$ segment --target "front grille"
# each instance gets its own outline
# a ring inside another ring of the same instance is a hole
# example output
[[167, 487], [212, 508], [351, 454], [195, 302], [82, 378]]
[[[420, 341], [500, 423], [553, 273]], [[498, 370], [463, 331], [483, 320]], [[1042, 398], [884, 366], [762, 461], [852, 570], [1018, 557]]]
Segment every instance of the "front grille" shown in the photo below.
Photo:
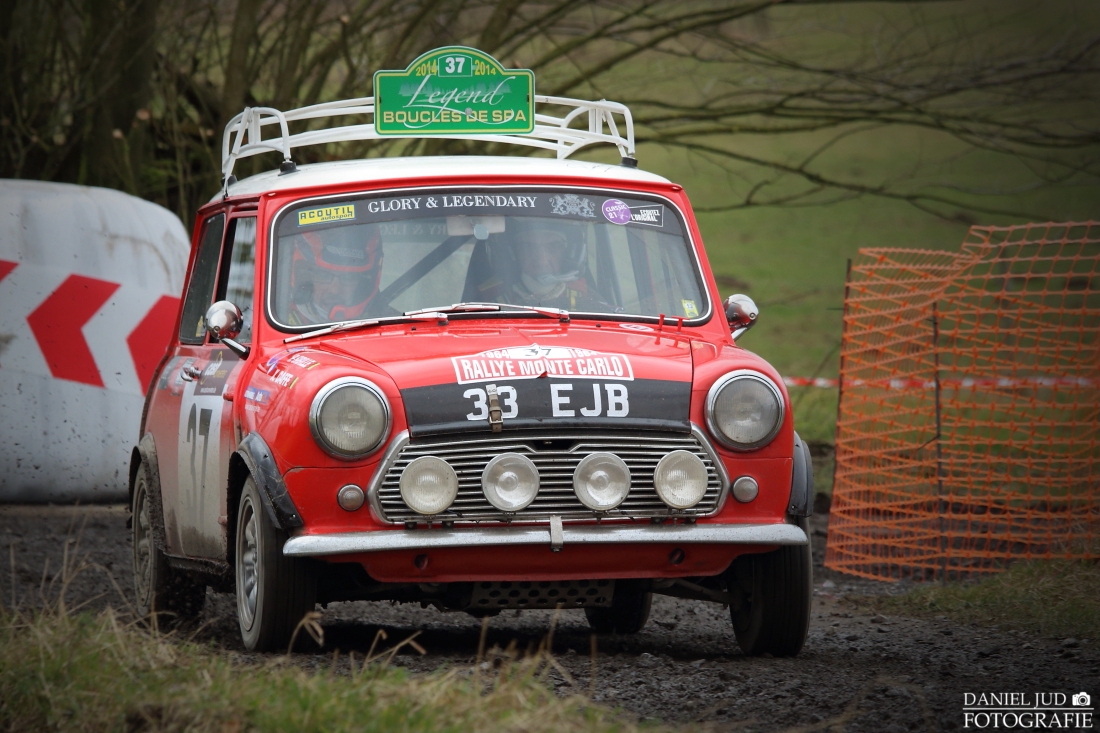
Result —
[[[566, 519], [591, 519], [597, 515], [578, 500], [573, 490], [573, 474], [579, 462], [592, 452], [611, 452], [623, 459], [631, 470], [631, 489], [623, 504], [611, 511], [598, 514], [605, 518], [643, 518], [667, 516], [672, 512], [659, 498], [653, 486], [653, 475], [659, 460], [673, 450], [687, 450], [702, 459], [708, 473], [708, 488], [702, 500], [694, 507], [677, 515], [698, 516], [717, 511], [723, 489], [722, 480], [711, 453], [695, 435], [670, 433], [595, 434], [563, 431], [460, 439], [448, 438], [422, 439], [406, 443], [384, 468], [384, 478], [376, 488], [375, 505], [386, 520], [393, 522], [424, 521], [424, 517], [408, 507], [400, 497], [399, 482], [402, 472], [411, 461], [422, 456], [435, 456], [448, 462], [458, 476], [459, 488], [456, 500], [447, 513], [439, 518], [458, 522], [546, 520], [553, 514]], [[507, 515], [489, 504], [481, 489], [481, 473], [492, 458], [507, 451], [526, 455], [536, 466], [540, 475], [540, 488], [534, 503], [518, 513]]]

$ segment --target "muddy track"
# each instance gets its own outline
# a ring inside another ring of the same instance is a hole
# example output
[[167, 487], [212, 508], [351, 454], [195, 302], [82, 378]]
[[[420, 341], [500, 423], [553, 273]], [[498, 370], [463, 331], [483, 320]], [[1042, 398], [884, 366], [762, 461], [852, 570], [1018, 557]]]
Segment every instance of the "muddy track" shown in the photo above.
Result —
[[[1087, 692], [1100, 700], [1100, 653], [1095, 639], [1067, 648], [1056, 640], [937, 620], [879, 617], [857, 611], [846, 596], [904, 592], [911, 586], [865, 581], [822, 568], [827, 517], [814, 517], [815, 604], [809, 640], [797, 659], [747, 658], [736, 647], [727, 611], [715, 604], [656, 597], [648, 626], [638, 635], [598, 637], [595, 664], [595, 699], [634, 717], [676, 723], [700, 721], [720, 730], [840, 730], [872, 733], [963, 729], [963, 692]], [[0, 550], [3, 554], [0, 594], [3, 604], [35, 605], [43, 582], [57, 586], [64, 553], [92, 564], [71, 581], [66, 598], [69, 607], [127, 607], [131, 581], [127, 509], [118, 506], [66, 507], [0, 505]], [[428, 653], [398, 653], [394, 663], [419, 672], [450, 665], [470, 666], [476, 658], [482, 622], [462, 613], [445, 614], [416, 606], [366, 602], [330, 604], [323, 617], [327, 648], [364, 655], [382, 628], [391, 643], [420, 632], [416, 639]], [[592, 683], [591, 636], [582, 611], [564, 611], [559, 617], [552, 647], [571, 680], [555, 672], [550, 676], [558, 690], [588, 692]], [[553, 613], [544, 611], [505, 612], [490, 620], [486, 647], [528, 649], [547, 637]], [[209, 593], [197, 637], [248, 660], [258, 656], [243, 653], [231, 595]], [[304, 667], [332, 665], [332, 652], [295, 657]]]

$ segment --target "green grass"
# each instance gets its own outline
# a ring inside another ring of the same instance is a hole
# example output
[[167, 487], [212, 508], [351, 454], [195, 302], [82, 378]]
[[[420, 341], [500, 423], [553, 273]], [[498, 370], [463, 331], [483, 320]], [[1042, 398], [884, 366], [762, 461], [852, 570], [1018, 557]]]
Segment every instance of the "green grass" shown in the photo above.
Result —
[[229, 655], [123, 623], [114, 612], [69, 614], [55, 610], [23, 613], [0, 607], [0, 730], [121, 731], [332, 731], [515, 731], [557, 733], [564, 731], [636, 731], [637, 727], [581, 696], [557, 698], [543, 679], [553, 661], [547, 653], [505, 664], [491, 673], [458, 668], [415, 676], [378, 662], [331, 657], [316, 671], [306, 671], [294, 663], [313, 659], [276, 657], [249, 665]]
[[1100, 563], [1083, 561], [1049, 560], [1016, 563], [1005, 572], [974, 582], [959, 582], [925, 585], [906, 595], [869, 598], [866, 602], [883, 612], [928, 617], [944, 615], [959, 621], [988, 624], [1049, 636], [1100, 639]]

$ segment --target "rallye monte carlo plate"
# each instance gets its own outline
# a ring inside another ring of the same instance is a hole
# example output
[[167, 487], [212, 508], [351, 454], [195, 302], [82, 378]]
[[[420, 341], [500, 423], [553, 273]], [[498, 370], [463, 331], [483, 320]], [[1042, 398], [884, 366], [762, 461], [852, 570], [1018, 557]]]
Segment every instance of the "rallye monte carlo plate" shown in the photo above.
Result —
[[[789, 397], [775, 368], [734, 341], [757, 320], [756, 305], [743, 294], [721, 301], [687, 196], [680, 186], [636, 167], [631, 113], [622, 104], [534, 96], [494, 97], [494, 85], [524, 76], [471, 49], [438, 49], [385, 80], [381, 112], [402, 128], [331, 124], [333, 118], [376, 114], [372, 97], [288, 111], [251, 107], [229, 121], [223, 141], [223, 191], [199, 210], [175, 336], [150, 388], [130, 474], [135, 587], [142, 612], [187, 617], [201, 609], [207, 585], [235, 593], [242, 639], [249, 650], [286, 650], [300, 619], [320, 602], [362, 600], [413, 602], [484, 616], [509, 608], [582, 608], [595, 633], [633, 633], [644, 627], [653, 593], [729, 605], [734, 634], [746, 654], [795, 655], [806, 637], [811, 570], [805, 521], [812, 499], [812, 473], [805, 445], [794, 432]], [[303, 145], [377, 138], [393, 131], [550, 148], [559, 159], [474, 156], [349, 160], [297, 166], [290, 155]], [[239, 157], [282, 152], [279, 169], [237, 181], [232, 172]], [[615, 144], [623, 165], [566, 160], [578, 146]], [[509, 134], [481, 134], [506, 105], [526, 125]], [[290, 135], [290, 122], [311, 120], [309, 131]], [[478, 126], [456, 107], [462, 94]]]

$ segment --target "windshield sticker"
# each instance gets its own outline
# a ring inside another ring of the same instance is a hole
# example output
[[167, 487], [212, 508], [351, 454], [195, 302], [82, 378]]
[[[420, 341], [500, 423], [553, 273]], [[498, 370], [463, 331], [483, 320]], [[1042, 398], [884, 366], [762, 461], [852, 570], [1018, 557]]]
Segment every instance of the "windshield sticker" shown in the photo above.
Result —
[[693, 318], [698, 317], [699, 313], [696, 304], [694, 300], [685, 300], [687, 299], [681, 301], [684, 311], [686, 316]]
[[304, 226], [342, 220], [355, 219], [355, 204], [345, 204], [343, 205], [333, 206], [314, 209], [303, 210], [298, 212], [298, 226]]
[[602, 210], [606, 219], [615, 224], [624, 225], [631, 221], [631, 214], [630, 207], [622, 201], [617, 199], [609, 199], [603, 203]]
[[[543, 217], [588, 222], [598, 226], [637, 225], [676, 236], [682, 233], [681, 222], [667, 204], [624, 196], [609, 199], [606, 194], [589, 194], [554, 191], [469, 190], [363, 197], [327, 206], [311, 205], [307, 208], [295, 209], [279, 219], [279, 236], [299, 235], [305, 231], [317, 231], [354, 224], [387, 224], [410, 225], [414, 222], [455, 216], [482, 217]], [[436, 226], [435, 222], [422, 226]]]
[[663, 217], [664, 207], [661, 205], [653, 205], [649, 206], [630, 207], [630, 223], [639, 224], [650, 226], [663, 227]]
[[591, 201], [576, 194], [562, 194], [549, 197], [552, 212], [557, 215], [590, 218], [596, 218], [595, 208]]
[[444, 195], [439, 197], [440, 200], [438, 204], [435, 196], [427, 198], [426, 208], [484, 207], [535, 208], [537, 196], [511, 195], [496, 195], [470, 194], [468, 195]]
[[371, 213], [382, 213], [398, 211], [407, 211], [420, 209], [421, 205], [422, 197], [407, 197], [400, 198], [373, 200], [367, 202], [367, 210]]
[[639, 224], [664, 228], [663, 217], [664, 207], [659, 204], [632, 207], [619, 199], [610, 199], [605, 201], [602, 208], [605, 218], [612, 223], [621, 225], [630, 224]]
[[522, 380], [543, 377], [565, 377], [587, 379], [602, 379], [610, 377], [622, 380], [634, 380], [633, 371], [628, 357], [621, 354], [612, 354], [583, 349], [560, 347], [542, 347], [536, 345], [487, 351], [468, 356], [452, 357], [457, 383], [462, 384], [488, 382], [503, 378]]
[[634, 323], [621, 323], [617, 324], [622, 328], [636, 331], [645, 332], [652, 332], [655, 330], [651, 327], [646, 325]]

